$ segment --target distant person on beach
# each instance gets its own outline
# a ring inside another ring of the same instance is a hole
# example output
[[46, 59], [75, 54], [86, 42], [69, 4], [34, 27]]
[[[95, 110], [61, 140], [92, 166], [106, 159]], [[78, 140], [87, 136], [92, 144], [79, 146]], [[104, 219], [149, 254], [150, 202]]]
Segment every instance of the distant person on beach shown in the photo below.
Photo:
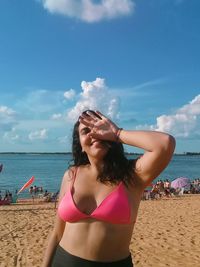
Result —
[[36, 195], [38, 192], [38, 188], [35, 184], [33, 187], [33, 193]]
[[49, 195], [49, 193], [46, 189], [43, 195], [44, 197]]
[[0, 172], [2, 172], [3, 168], [3, 164], [0, 164]]
[[33, 187], [32, 185], [29, 189], [29, 192], [32, 196], [33, 192]]
[[[57, 214], [55, 224], [50, 236], [42, 265], [44, 267], [133, 267], [131, 254], [129, 248], [131, 238], [138, 211], [139, 206], [144, 189], [163, 171], [170, 161], [175, 147], [175, 139], [168, 134], [154, 131], [130, 131], [120, 128], [104, 115], [97, 111], [87, 111], [83, 112], [74, 126], [72, 147], [73, 163], [65, 173], [61, 184]], [[135, 160], [128, 160], [125, 156], [123, 148], [123, 144], [143, 149], [145, 151], [143, 155]]]
[[167, 178], [164, 182], [164, 185], [165, 195], [168, 197], [171, 195], [170, 190], [171, 185], [168, 179]]

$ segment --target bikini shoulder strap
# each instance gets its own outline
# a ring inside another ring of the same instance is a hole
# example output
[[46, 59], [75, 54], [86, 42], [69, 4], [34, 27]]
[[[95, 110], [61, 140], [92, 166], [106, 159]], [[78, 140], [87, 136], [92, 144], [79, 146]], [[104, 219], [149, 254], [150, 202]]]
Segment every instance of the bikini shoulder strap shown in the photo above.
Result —
[[78, 167], [75, 166], [73, 169], [72, 171], [71, 169], [72, 174], [70, 175], [72, 175], [72, 179], [70, 187], [71, 191], [72, 190], [76, 177], [77, 172], [78, 168]]

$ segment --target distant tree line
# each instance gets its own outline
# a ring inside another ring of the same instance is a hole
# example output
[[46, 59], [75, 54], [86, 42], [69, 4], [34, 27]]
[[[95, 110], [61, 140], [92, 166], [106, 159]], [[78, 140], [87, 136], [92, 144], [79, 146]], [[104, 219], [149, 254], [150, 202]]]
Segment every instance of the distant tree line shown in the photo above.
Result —
[[183, 154], [188, 155], [200, 155], [200, 152], [186, 152]]

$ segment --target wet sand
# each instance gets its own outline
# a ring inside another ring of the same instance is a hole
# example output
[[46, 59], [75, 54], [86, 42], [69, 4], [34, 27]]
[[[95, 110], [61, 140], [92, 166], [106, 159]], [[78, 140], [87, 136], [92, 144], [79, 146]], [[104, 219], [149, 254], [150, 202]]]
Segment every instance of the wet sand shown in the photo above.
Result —
[[[185, 267], [196, 267], [200, 266], [200, 195], [183, 195], [185, 196], [167, 199], [142, 201], [140, 207], [138, 216], [131, 242], [130, 247], [134, 263], [136, 267], [160, 267], [167, 266], [174, 267], [178, 266]], [[25, 203], [5, 206], [0, 206], [0, 267], [40, 267], [48, 235], [52, 229], [55, 215], [54, 203], [32, 204]]]

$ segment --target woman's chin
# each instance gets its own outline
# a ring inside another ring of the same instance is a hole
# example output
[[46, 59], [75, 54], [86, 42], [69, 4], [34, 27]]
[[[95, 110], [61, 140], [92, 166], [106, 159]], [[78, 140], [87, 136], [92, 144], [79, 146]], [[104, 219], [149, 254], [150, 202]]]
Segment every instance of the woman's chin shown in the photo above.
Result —
[[95, 147], [91, 153], [91, 156], [98, 158], [104, 158], [108, 151], [108, 149], [104, 147]]

